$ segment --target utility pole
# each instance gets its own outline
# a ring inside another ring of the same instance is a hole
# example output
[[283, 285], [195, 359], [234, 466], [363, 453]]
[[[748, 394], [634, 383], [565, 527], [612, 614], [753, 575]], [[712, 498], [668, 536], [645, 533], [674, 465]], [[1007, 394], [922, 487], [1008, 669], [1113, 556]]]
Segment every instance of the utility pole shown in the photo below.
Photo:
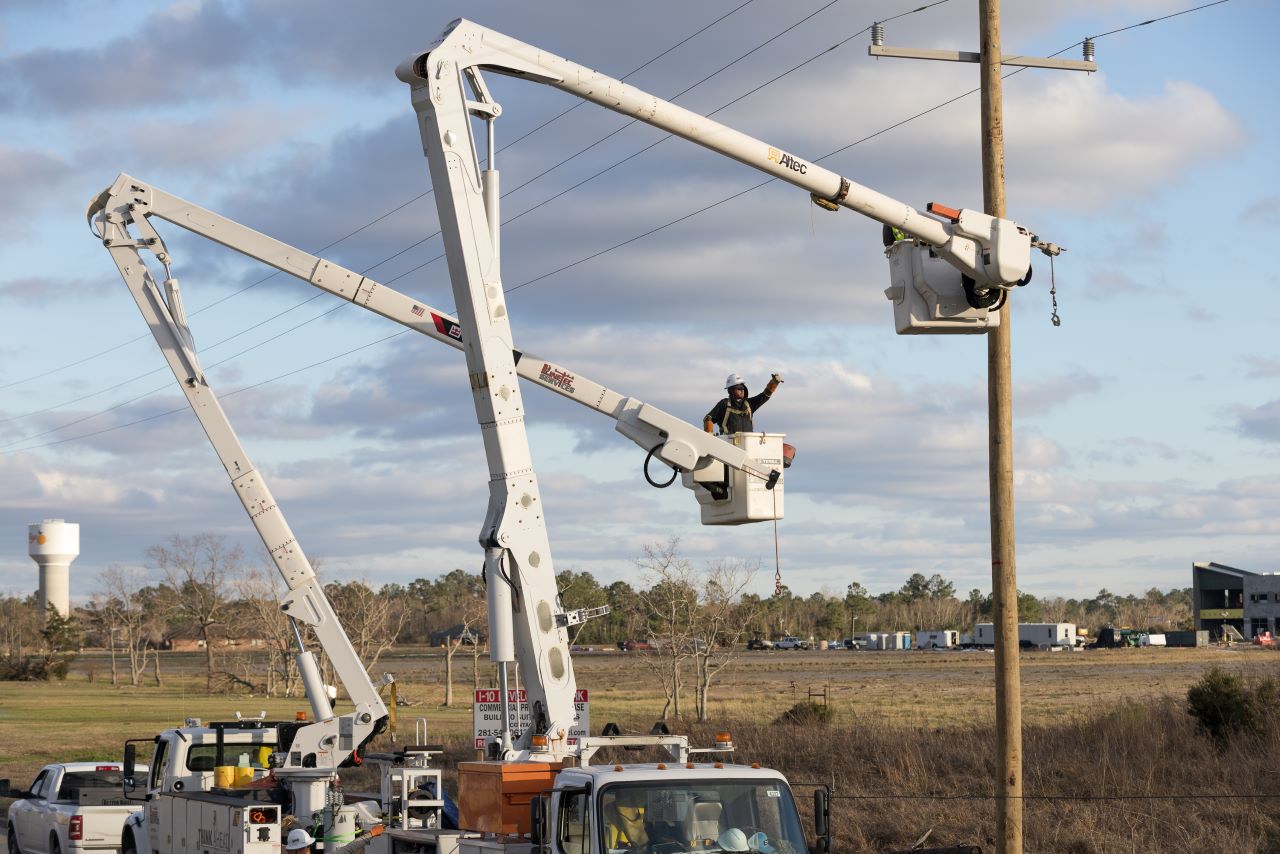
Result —
[[[1020, 674], [1014, 509], [1012, 433], [1011, 302], [1006, 299], [1000, 324], [988, 333], [988, 375], [990, 526], [996, 685], [997, 794], [996, 854], [1020, 854], [1023, 850], [1023, 800]], [[999, 0], [979, 0], [981, 113], [984, 210], [989, 215], [1005, 218], [1004, 142]]]
[[[988, 387], [990, 522], [997, 747], [996, 812], [996, 854], [1023, 854], [1023, 794], [1020, 674], [1016, 570], [1012, 438], [1011, 300], [1005, 300], [999, 325], [988, 333]], [[1003, 109], [1002, 104], [1002, 65], [1096, 71], [1092, 41], [1085, 40], [1083, 61], [1002, 55], [1000, 37], [1000, 0], [979, 0], [979, 53], [885, 47], [883, 26], [875, 23], [869, 55], [980, 63], [982, 139], [981, 144], [985, 214], [1005, 218]]]

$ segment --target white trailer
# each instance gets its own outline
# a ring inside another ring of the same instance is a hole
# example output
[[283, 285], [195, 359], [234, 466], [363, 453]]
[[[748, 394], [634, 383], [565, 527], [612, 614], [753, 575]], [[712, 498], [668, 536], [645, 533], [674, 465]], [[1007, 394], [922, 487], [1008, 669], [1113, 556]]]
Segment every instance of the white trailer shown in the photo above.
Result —
[[[1019, 645], [1024, 648], [1053, 649], [1058, 648], [1075, 650], [1078, 646], [1076, 625], [1071, 623], [1019, 623], [1018, 628]], [[994, 647], [995, 643], [994, 627], [992, 623], [980, 623], [975, 625], [973, 645], [977, 647]]]
[[933, 630], [929, 631], [916, 631], [915, 636], [915, 649], [941, 649], [954, 648], [960, 645], [959, 631], [951, 630]]
[[867, 634], [867, 649], [876, 650], [903, 650], [912, 648], [911, 632], [899, 631], [901, 632], [873, 632]]

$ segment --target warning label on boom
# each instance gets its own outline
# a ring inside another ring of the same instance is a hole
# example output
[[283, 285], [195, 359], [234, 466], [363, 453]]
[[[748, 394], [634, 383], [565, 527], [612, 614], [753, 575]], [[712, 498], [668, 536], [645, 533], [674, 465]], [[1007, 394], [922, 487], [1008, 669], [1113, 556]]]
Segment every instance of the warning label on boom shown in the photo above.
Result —
[[[474, 745], [476, 749], [483, 749], [488, 740], [501, 734], [501, 693], [499, 689], [479, 689], [474, 692], [473, 711], [473, 729]], [[575, 717], [568, 734], [567, 742], [570, 746], [579, 744], [579, 739], [589, 734], [589, 706], [587, 689], [577, 689], [574, 697]], [[508, 689], [508, 700], [512, 705], [513, 719], [513, 738], [517, 738], [530, 726], [531, 716], [526, 700], [526, 689]]]

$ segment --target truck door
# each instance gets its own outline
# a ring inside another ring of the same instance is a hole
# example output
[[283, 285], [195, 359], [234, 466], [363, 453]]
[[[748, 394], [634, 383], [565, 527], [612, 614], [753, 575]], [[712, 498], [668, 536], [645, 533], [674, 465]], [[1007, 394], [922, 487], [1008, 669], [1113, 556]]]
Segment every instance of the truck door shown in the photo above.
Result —
[[49, 767], [41, 770], [31, 785], [30, 795], [24, 808], [15, 814], [11, 811], [14, 828], [20, 847], [25, 851], [44, 851], [45, 841], [39, 837], [41, 803], [39, 799], [40, 794], [52, 773]]
[[151, 762], [148, 786], [147, 822], [150, 851], [154, 854], [169, 854], [173, 851], [170, 831], [172, 812], [172, 799], [164, 794], [164, 788], [170, 759], [169, 742], [163, 739], [157, 742]]
[[593, 828], [590, 819], [590, 790], [585, 788], [559, 790], [555, 795], [552, 814], [556, 817], [553, 836], [554, 854], [589, 854], [596, 849], [593, 843]]

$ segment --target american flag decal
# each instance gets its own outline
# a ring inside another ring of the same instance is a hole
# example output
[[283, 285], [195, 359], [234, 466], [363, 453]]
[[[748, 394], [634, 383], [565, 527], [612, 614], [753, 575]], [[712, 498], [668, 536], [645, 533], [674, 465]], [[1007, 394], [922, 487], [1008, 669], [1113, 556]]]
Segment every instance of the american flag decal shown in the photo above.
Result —
[[412, 306], [411, 311], [415, 316], [422, 317], [424, 314], [425, 310], [423, 306], [417, 305], [416, 304]]

